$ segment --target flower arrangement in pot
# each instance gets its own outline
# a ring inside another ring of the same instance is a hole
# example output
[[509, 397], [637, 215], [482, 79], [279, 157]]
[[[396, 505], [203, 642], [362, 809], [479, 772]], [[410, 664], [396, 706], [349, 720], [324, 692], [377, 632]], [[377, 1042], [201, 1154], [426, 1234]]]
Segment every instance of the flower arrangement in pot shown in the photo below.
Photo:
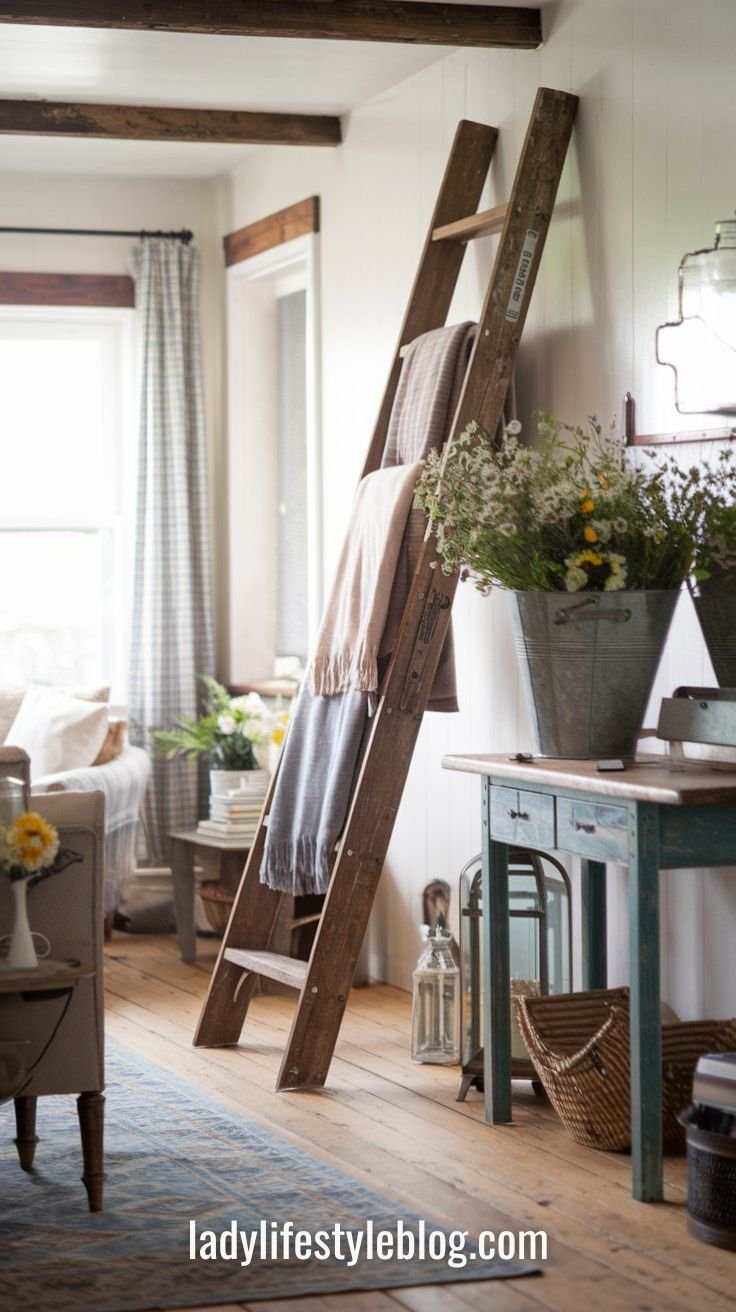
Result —
[[541, 754], [566, 758], [631, 757], [680, 588], [689, 572], [693, 553], [692, 523], [681, 511], [687, 500], [685, 485], [674, 483], [668, 464], [636, 469], [626, 463], [623, 440], [592, 418], [587, 430], [541, 414], [538, 445], [522, 446], [519, 423], [509, 423], [499, 444], [494, 444], [475, 422], [442, 454], [429, 455], [417, 489], [419, 501], [434, 522], [438, 550], [447, 573], [459, 567], [469, 570], [483, 593], [498, 585], [509, 592], [515, 640]]
[[170, 729], [154, 734], [159, 746], [169, 760], [182, 755], [191, 760], [205, 758], [210, 768], [211, 792], [215, 794], [235, 789], [246, 791], [259, 791], [267, 774], [268, 750], [271, 744], [278, 746], [283, 741], [288, 715], [283, 711], [271, 712], [258, 694], [250, 693], [240, 696], [231, 696], [225, 687], [210, 676], [199, 676], [206, 690], [206, 703], [203, 713], [195, 720], [182, 720]]
[[27, 893], [29, 889], [48, 877], [58, 874], [81, 860], [81, 856], [60, 846], [58, 831], [37, 812], [21, 811], [8, 823], [0, 824], [0, 873], [10, 881], [14, 902], [14, 926], [7, 955], [0, 964], [5, 969], [35, 968], [39, 963], [27, 915]]
[[715, 467], [709, 464], [695, 467], [679, 476], [684, 485], [683, 498], [688, 501], [695, 546], [690, 588], [695, 608], [719, 684], [728, 687], [736, 687], [736, 456], [733, 445], [722, 447]]

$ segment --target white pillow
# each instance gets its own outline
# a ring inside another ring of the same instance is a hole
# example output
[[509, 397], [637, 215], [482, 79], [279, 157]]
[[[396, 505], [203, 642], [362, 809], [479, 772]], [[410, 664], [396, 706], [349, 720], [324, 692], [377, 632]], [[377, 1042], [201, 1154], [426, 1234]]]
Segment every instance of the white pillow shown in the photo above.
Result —
[[58, 685], [39, 680], [29, 680], [28, 689], [40, 687], [45, 688], [52, 688], [75, 698], [87, 701], [110, 703], [110, 685], [94, 685], [85, 687], [74, 685]]
[[7, 745], [24, 749], [29, 755], [32, 781], [47, 775], [92, 765], [105, 741], [108, 726], [109, 708], [107, 704], [81, 700], [55, 688], [36, 685], [27, 691], [7, 736]]

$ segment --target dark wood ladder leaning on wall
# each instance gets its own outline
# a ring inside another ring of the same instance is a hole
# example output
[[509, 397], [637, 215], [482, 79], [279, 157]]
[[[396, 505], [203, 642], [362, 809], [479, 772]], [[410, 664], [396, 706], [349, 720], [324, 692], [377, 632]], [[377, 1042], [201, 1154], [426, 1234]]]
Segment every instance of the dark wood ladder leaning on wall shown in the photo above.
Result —
[[[277, 1089], [320, 1088], [325, 1082], [423, 715], [447, 630], [457, 578], [444, 576], [430, 536], [420, 556], [393, 657], [381, 689], [371, 735], [336, 857], [334, 870], [308, 963], [268, 952], [282, 897], [258, 882], [274, 779], [265, 802], [261, 824], [247, 862], [194, 1038], [195, 1046], [237, 1045], [258, 976], [277, 979], [299, 990], [299, 999], [277, 1082]], [[473, 419], [495, 434], [499, 425], [573, 127], [577, 97], [543, 87], [538, 91], [508, 204], [476, 214], [498, 135], [495, 128], [465, 120], [459, 123], [416, 276], [362, 476], [379, 468], [401, 367], [401, 349], [419, 335], [445, 324], [468, 240], [501, 231], [500, 242], [479, 322], [479, 328], [449, 440], [453, 441]]]

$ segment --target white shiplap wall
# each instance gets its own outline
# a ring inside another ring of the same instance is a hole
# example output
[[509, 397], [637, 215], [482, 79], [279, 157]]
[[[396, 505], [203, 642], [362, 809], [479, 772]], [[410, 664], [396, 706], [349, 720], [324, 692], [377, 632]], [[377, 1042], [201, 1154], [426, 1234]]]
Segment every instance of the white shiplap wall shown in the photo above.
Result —
[[[506, 197], [538, 84], [573, 90], [582, 98], [577, 125], [518, 366], [522, 417], [540, 406], [568, 419], [621, 414], [621, 397], [629, 387], [637, 398], [640, 429], [657, 432], [675, 423], [670, 376], [654, 362], [654, 328], [676, 310], [676, 268], [683, 251], [710, 244], [714, 220], [732, 213], [736, 192], [733, 149], [736, 109], [732, 65], [736, 50], [736, 4], [727, 0], [562, 0], [546, 10], [547, 40], [539, 53], [463, 52], [447, 58], [351, 113], [344, 145], [339, 151], [277, 150], [255, 152], [232, 176], [232, 227], [239, 226], [314, 192], [323, 198], [322, 281], [325, 535], [327, 573], [334, 563], [429, 215], [457, 120], [464, 115], [498, 125], [500, 138], [486, 204]], [[373, 973], [406, 986], [417, 952], [422, 887], [433, 877], [454, 878], [479, 841], [478, 789], [472, 780], [440, 771], [444, 751], [513, 751], [530, 743], [503, 596], [485, 600], [461, 587], [455, 613], [461, 714], [428, 717], [423, 726], [370, 931]], [[732, 1013], [736, 1008], [736, 880], [726, 874], [672, 876], [663, 918], [665, 996], [682, 1015]], [[682, 600], [657, 691], [711, 677], [687, 597]], [[471, 246], [452, 313], [454, 319], [477, 315], [493, 249], [488, 241]], [[626, 911], [619, 879], [611, 890], [613, 975], [622, 980], [626, 961]], [[690, 447], [681, 456], [700, 459], [700, 449]]]

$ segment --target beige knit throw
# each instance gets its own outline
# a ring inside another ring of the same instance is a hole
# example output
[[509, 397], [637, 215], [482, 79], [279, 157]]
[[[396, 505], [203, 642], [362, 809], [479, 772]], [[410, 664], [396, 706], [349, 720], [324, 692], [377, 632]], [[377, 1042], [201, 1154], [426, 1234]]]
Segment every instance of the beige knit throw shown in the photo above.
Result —
[[366, 476], [359, 485], [353, 508], [352, 517], [323, 619], [310, 669], [311, 688], [314, 694], [330, 696], [350, 690], [372, 692], [378, 689], [378, 652], [385, 626], [401, 547], [422, 462], [379, 469]]

